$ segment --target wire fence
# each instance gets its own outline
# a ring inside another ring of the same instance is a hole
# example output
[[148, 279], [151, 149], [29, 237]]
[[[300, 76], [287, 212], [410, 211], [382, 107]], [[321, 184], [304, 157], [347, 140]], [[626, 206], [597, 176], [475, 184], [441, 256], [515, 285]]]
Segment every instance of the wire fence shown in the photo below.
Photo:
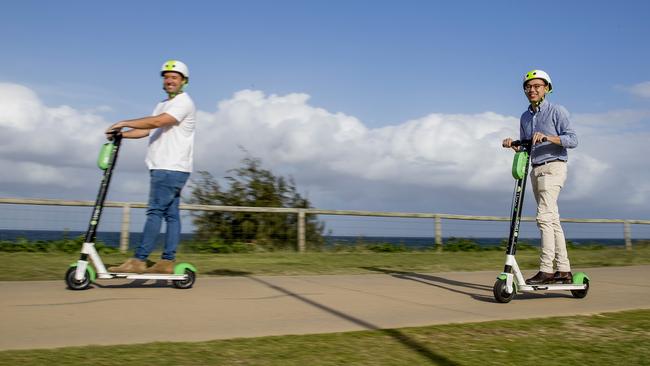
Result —
[[[193, 224], [193, 215], [208, 211], [239, 213], [260, 213], [297, 216], [295, 227], [288, 228], [292, 233], [279, 233], [284, 237], [291, 237], [294, 242], [286, 243], [286, 247], [302, 251], [315, 247], [306, 234], [305, 218], [314, 217], [324, 224], [323, 241], [320, 245], [353, 245], [361, 243], [388, 243], [422, 248], [440, 246], [451, 238], [470, 238], [483, 245], [496, 245], [507, 239], [509, 231], [509, 217], [462, 215], [451, 215], [435, 213], [410, 213], [250, 207], [181, 205], [182, 224], [182, 241], [197, 241], [196, 228]], [[85, 233], [94, 202], [33, 199], [0, 199], [0, 240], [15, 240], [22, 237], [31, 240], [52, 240], [77, 237]], [[576, 244], [604, 243], [608, 245], [622, 245], [631, 250], [636, 241], [650, 239], [650, 220], [596, 219], [563, 219], [563, 224], [566, 238]], [[98, 232], [98, 240], [126, 251], [139, 243], [145, 218], [146, 203], [132, 202], [106, 202]], [[520, 239], [534, 243], [538, 241], [539, 234], [533, 217], [523, 217], [520, 229]], [[164, 234], [160, 234], [159, 242], [164, 241]], [[244, 242], [248, 239], [240, 238]]]

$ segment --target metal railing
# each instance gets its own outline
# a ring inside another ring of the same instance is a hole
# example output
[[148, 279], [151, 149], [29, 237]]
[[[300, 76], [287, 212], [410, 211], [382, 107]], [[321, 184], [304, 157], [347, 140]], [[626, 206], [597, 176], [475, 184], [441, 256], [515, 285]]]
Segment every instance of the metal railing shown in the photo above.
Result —
[[[306, 215], [332, 215], [378, 217], [411, 218], [429, 219], [433, 220], [435, 244], [439, 249], [443, 245], [442, 238], [442, 219], [451, 220], [486, 221], [510, 221], [510, 217], [498, 216], [486, 216], [428, 213], [386, 212], [350, 210], [332, 210], [297, 208], [222, 206], [181, 204], [179, 209], [190, 211], [244, 212], [257, 213], [277, 213], [294, 214], [298, 216], [297, 235], [297, 250], [303, 253], [306, 249], [306, 242], [305, 219]], [[561, 221], [567, 223], [584, 223], [623, 224], [623, 235], [626, 249], [632, 250], [631, 224], [650, 225], [650, 220], [609, 219], [589, 218], [562, 218]], [[120, 251], [125, 252], [128, 248], [130, 229], [130, 208], [146, 208], [148, 204], [141, 202], [128, 202], [106, 201], [103, 207], [122, 207], [122, 214], [120, 244]], [[86, 201], [47, 199], [34, 199], [0, 198], [0, 204], [60, 206], [74, 206], [81, 207], [95, 205], [94, 201]], [[535, 221], [534, 217], [523, 216], [522, 221]]]

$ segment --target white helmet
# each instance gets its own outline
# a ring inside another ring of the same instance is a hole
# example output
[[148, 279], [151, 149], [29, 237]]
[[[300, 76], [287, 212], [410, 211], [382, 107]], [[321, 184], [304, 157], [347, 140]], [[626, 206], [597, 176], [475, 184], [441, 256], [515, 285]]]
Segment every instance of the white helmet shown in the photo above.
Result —
[[538, 79], [544, 80], [548, 87], [548, 92], [551, 93], [553, 89], [552, 84], [551, 78], [550, 77], [545, 71], [537, 69], [528, 72], [524, 77], [523, 85], [526, 86], [525, 85], [529, 80]]
[[187, 80], [189, 80], [189, 70], [187, 66], [183, 62], [176, 60], [168, 60], [162, 65], [161, 72], [161, 76], [166, 72], [170, 71], [179, 73]]

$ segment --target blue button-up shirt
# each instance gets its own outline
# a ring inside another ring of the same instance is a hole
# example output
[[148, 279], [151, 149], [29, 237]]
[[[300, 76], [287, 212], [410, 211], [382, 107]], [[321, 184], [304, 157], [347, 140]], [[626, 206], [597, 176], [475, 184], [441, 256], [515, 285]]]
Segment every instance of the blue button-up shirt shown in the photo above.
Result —
[[562, 146], [557, 145], [547, 141], [534, 146], [531, 153], [531, 163], [536, 164], [559, 159], [564, 161], [568, 160], [567, 148], [575, 148], [578, 144], [577, 136], [570, 123], [568, 111], [563, 107], [544, 100], [540, 105], [538, 111], [534, 112], [530, 106], [521, 116], [520, 121], [520, 139], [525, 140], [530, 140], [535, 132], [540, 132], [545, 135], [554, 136], [559, 136]]

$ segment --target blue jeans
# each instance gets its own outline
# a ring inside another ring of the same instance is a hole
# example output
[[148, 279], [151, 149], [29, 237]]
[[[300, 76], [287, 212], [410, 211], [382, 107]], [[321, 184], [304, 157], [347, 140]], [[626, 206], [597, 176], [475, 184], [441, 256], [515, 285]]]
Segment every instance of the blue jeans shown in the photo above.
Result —
[[181, 229], [179, 205], [181, 191], [189, 177], [190, 173], [177, 171], [163, 170], [150, 170], [150, 189], [148, 206], [146, 214], [147, 218], [144, 226], [142, 242], [136, 249], [135, 254], [135, 258], [145, 261], [153, 249], [160, 231], [163, 217], [166, 223], [166, 230], [165, 241], [162, 259], [171, 260], [175, 260], [176, 249], [179, 243]]

